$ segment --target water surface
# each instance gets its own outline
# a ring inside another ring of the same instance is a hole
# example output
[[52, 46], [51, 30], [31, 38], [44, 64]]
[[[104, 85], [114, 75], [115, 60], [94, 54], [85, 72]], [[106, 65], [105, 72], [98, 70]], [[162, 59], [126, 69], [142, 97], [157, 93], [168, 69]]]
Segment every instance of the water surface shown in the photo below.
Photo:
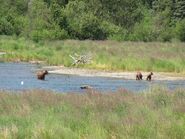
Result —
[[128, 80], [115, 78], [103, 77], [87, 77], [71, 75], [50, 74], [46, 76], [46, 80], [45, 81], [39, 80], [37, 80], [36, 75], [36, 71], [40, 69], [41, 68], [36, 65], [25, 63], [0, 63], [0, 89], [3, 90], [13, 90], [34, 89], [47, 89], [59, 92], [80, 92], [84, 91], [80, 89], [80, 86], [87, 85], [89, 85], [98, 90], [103, 91], [115, 91], [122, 88], [132, 91], [136, 92], [140, 92], [149, 89], [151, 86], [156, 85], [161, 85], [167, 87], [171, 89], [180, 88], [185, 88], [185, 81], [183, 80], [171, 81], [155, 81], [149, 82], [142, 80], [144, 81]]

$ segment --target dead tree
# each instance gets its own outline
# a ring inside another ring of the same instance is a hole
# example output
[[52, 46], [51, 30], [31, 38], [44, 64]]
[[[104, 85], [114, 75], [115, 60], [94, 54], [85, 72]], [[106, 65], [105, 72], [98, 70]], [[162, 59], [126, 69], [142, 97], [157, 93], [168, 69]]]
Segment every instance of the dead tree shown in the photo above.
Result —
[[90, 54], [84, 55], [79, 55], [75, 53], [72, 57], [72, 55], [68, 55], [73, 59], [73, 64], [71, 65], [85, 64], [89, 64], [90, 63], [92, 58]]

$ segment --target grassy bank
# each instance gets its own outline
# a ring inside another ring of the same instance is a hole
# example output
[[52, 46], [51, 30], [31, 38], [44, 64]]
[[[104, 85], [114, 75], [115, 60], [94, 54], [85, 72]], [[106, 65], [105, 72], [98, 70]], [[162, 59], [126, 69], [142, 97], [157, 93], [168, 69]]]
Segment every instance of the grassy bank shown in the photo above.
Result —
[[26, 91], [17, 94], [0, 91], [0, 138], [3, 139], [75, 139], [134, 139], [185, 139], [185, 90], [168, 91], [168, 90], [160, 88], [150, 89], [150, 92], [137, 94], [132, 93], [125, 90], [120, 90], [115, 93], [110, 93], [102, 94], [94, 91], [89, 91], [83, 94], [57, 94], [45, 91], [38, 90]]
[[29, 40], [23, 38], [19, 38], [5, 37], [1, 36], [0, 41], [0, 51], [6, 51], [8, 55], [1, 56], [0, 60], [8, 61], [12, 61], [19, 60], [24, 61], [37, 60], [41, 60], [46, 61], [47, 64], [52, 65], [64, 65], [68, 67], [72, 65], [73, 60], [69, 57], [70, 53], [72, 56], [74, 53], [81, 54], [90, 54], [92, 57], [92, 63], [87, 65], [80, 65], [79, 67], [87, 68], [102, 69], [112, 70], [133, 71], [137, 70], [150, 71], [157, 71], [170, 72], [185, 73], [185, 43], [161, 43], [153, 42], [149, 43], [139, 42], [126, 42], [104, 41], [77, 41], [73, 40], [57, 41], [42, 41], [38, 43], [33, 42]]

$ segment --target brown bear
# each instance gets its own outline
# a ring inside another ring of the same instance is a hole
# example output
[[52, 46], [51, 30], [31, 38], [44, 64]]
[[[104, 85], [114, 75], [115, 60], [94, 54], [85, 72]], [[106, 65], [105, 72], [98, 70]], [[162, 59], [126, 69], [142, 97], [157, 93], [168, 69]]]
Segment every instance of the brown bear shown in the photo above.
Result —
[[46, 70], [41, 71], [37, 72], [37, 79], [41, 80], [45, 80], [45, 75], [49, 74], [48, 73], [48, 71]]
[[136, 76], [136, 80], [142, 80], [143, 74], [142, 76], [141, 72], [137, 72]]
[[148, 73], [146, 80], [148, 81], [151, 81], [153, 73], [151, 71], [149, 75]]

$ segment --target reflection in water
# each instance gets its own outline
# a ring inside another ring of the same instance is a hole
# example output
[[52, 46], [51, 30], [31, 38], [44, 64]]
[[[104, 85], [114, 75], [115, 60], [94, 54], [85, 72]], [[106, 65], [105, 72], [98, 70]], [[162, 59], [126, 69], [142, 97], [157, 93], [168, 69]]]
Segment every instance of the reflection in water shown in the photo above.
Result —
[[162, 85], [167, 87], [171, 89], [174, 89], [179, 87], [181, 88], [185, 88], [185, 82], [184, 80], [174, 81], [155, 81], [149, 82], [142, 80], [144, 81], [127, 80], [114, 78], [92, 77], [86, 77], [71, 75], [66, 75], [50, 74], [47, 76], [45, 81], [37, 80], [36, 76], [36, 72], [38, 68], [37, 65], [33, 65], [26, 63], [0, 63], [0, 89], [7, 90], [12, 90], [33, 89], [47, 89], [59, 92], [82, 92], [82, 91], [79, 86], [87, 85], [91, 86], [96, 89], [102, 91], [115, 91], [121, 88], [124, 88], [128, 90], [136, 92], [141, 91], [142, 91], [149, 88], [154, 85]]

